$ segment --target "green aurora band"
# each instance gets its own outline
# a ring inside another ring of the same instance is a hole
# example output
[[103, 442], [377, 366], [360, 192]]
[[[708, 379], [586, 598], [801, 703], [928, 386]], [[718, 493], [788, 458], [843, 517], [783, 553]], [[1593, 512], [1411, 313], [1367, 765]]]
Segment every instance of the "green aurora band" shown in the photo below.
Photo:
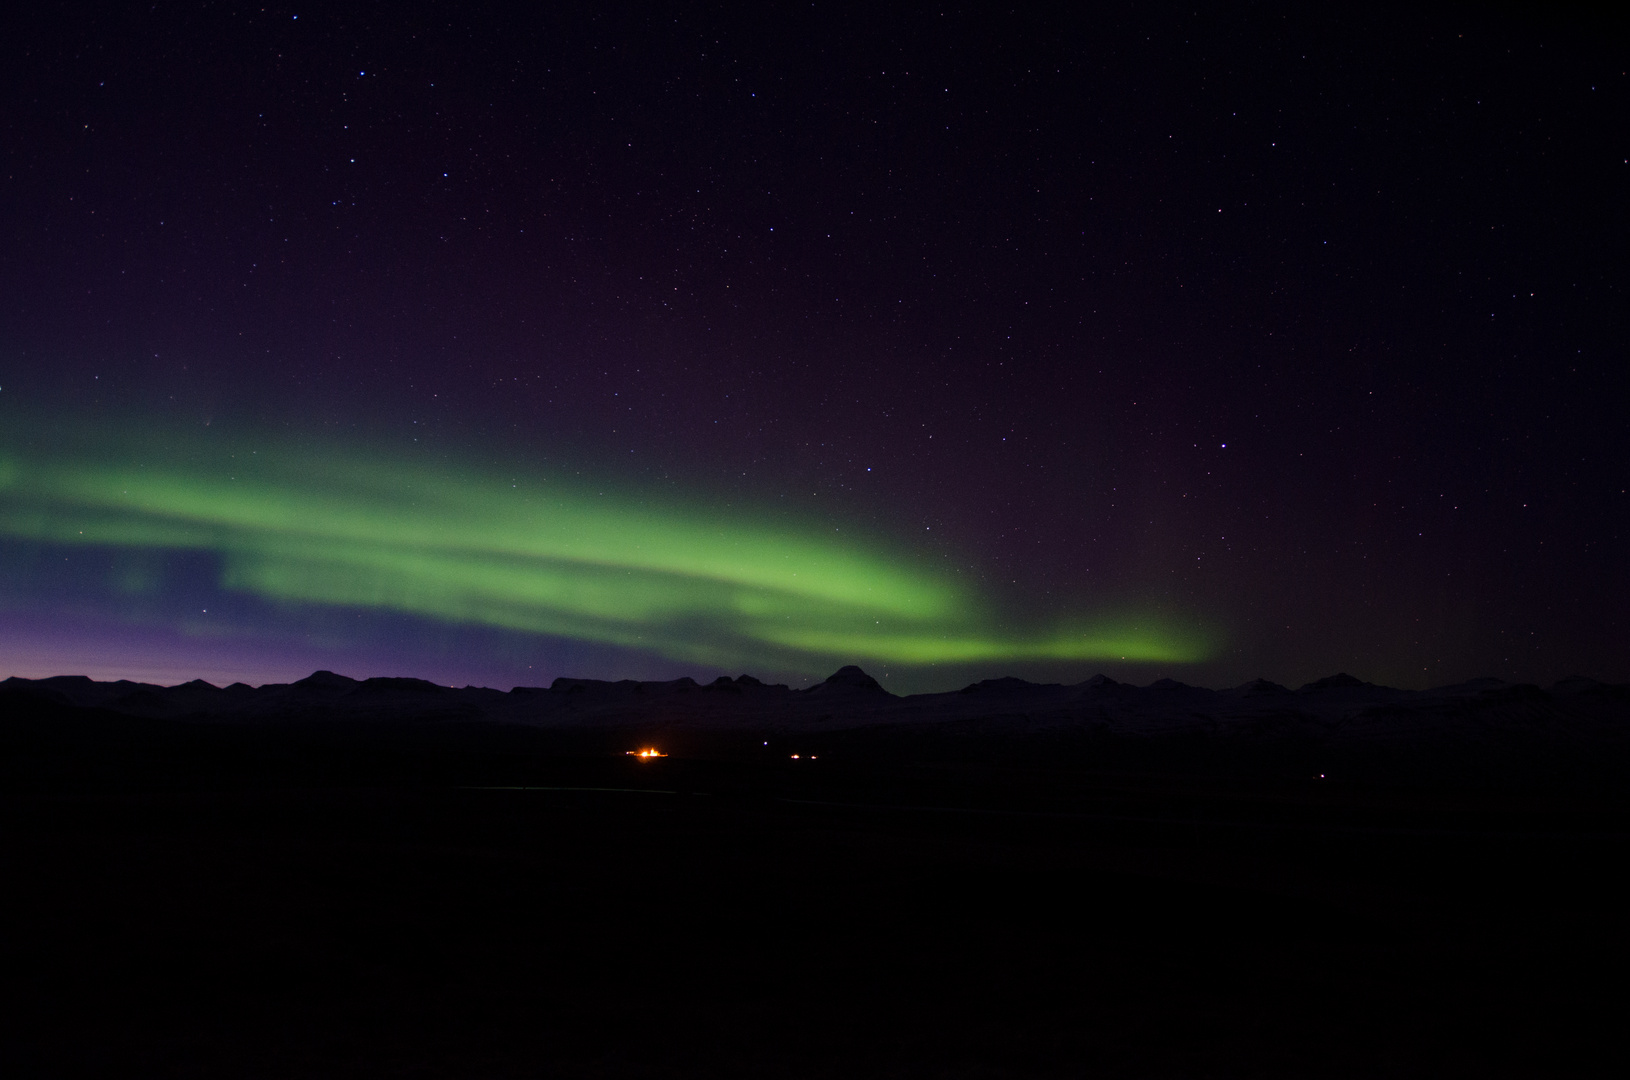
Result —
[[0, 450], [0, 536], [46, 543], [215, 553], [223, 587], [279, 602], [392, 610], [451, 623], [477, 624], [639, 649], [677, 660], [718, 665], [752, 662], [812, 672], [834, 660], [907, 665], [1106, 659], [1184, 663], [1203, 658], [1199, 635], [1161, 630], [1145, 618], [1057, 627], [1038, 635], [1010, 635], [951, 577], [883, 544], [845, 543], [832, 527], [770, 527], [744, 513], [668, 498], [632, 498], [563, 483], [469, 468], [407, 464], [338, 447], [259, 442], [253, 450], [212, 441], [148, 438], [42, 450]]

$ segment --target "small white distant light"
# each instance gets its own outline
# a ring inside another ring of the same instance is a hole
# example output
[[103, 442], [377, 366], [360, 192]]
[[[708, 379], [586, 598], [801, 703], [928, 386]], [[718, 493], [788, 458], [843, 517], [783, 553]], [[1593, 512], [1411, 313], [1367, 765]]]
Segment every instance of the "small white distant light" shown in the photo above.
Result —
[[799, 755], [797, 754], [793, 754], [789, 756], [795, 760], [799, 759]]

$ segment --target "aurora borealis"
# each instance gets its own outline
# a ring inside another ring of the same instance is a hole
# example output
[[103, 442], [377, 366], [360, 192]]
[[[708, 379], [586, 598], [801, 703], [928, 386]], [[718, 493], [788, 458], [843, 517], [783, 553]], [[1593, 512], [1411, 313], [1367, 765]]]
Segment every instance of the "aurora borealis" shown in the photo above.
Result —
[[[751, 513], [708, 510], [676, 500], [642, 502], [618, 493], [526, 477], [524, 483], [469, 469], [418, 467], [329, 445], [206, 442], [196, 438], [189, 454], [143, 455], [134, 440], [72, 454], [0, 456], [0, 536], [96, 549], [206, 552], [219, 561], [221, 587], [281, 603], [384, 609], [453, 624], [475, 624], [647, 650], [669, 659], [716, 666], [767, 662], [781, 670], [818, 670], [846, 657], [899, 665], [1017, 660], [1193, 661], [1201, 655], [1192, 631], [1186, 639], [1145, 626], [1023, 636], [994, 629], [975, 597], [909, 555], [755, 521]], [[109, 568], [111, 590], [119, 590], [117, 562]]]
[[899, 9], [859, 23], [809, 11], [474, 11], [414, 3], [236, 11], [191, 3], [77, 19], [21, 11], [0, 45], [0, 652], [14, 673], [283, 681], [318, 668], [510, 687], [566, 676], [664, 678], [748, 673], [797, 685], [858, 662], [895, 690], [945, 690], [986, 678], [1304, 682], [1339, 671], [1410, 688], [1490, 675], [1516, 681], [1628, 677], [1630, 468], [1624, 442], [1623, 155], [1610, 144], [1630, 84], [1605, 40], [1547, 16], [1217, 14], [1137, 5], [1098, 12]]

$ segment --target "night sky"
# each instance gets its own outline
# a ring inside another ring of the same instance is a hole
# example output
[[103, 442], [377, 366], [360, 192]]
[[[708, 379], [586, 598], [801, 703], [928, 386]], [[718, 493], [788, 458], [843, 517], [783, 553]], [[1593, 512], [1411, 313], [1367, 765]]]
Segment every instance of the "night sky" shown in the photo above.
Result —
[[280, 682], [320, 669], [507, 687], [570, 675], [609, 678], [748, 673], [800, 685], [857, 662], [897, 691], [950, 689], [983, 677], [1299, 683], [1337, 671], [1408, 688], [1486, 676], [1545, 682], [1575, 673], [1630, 680], [1630, 358], [1626, 354], [1630, 83], [1622, 25], [1566, 15], [1256, 6], [1209, 12], [1142, 4], [1080, 11], [758, 5], [733, 13], [664, 5], [524, 14], [466, 4], [286, 7], [180, 3], [5, 15], [0, 44], [0, 675]]

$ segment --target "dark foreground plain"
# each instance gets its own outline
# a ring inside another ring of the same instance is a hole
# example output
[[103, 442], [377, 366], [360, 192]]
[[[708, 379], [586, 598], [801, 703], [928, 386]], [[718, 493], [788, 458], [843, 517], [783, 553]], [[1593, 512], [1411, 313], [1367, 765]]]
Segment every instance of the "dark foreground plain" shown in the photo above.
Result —
[[[1456, 773], [1456, 742], [1393, 740], [1380, 755], [1287, 735], [1283, 722], [1319, 723], [1317, 700], [1277, 698], [1247, 738], [1230, 740], [1204, 724], [1151, 724], [1165, 735], [1140, 739], [1116, 717], [1190, 714], [1122, 689], [1121, 704], [1055, 723], [1032, 687], [987, 687], [1005, 703], [951, 721], [844, 724], [887, 705], [857, 682], [798, 722], [765, 714], [701, 724], [660, 692], [603, 723], [517, 723], [393, 699], [383, 708], [297, 702], [234, 720], [124, 689], [96, 700], [14, 680], [0, 692], [0, 966], [4, 1076], [315, 1077], [1443, 1077], [1623, 1075], [1630, 815], [1618, 742], [1557, 737], [1573, 717], [1597, 733], [1629, 719], [1613, 687], [1578, 709], [1552, 692], [1483, 688], [1456, 698], [1457, 740], [1484, 724], [1507, 734], [1499, 754], [1466, 742], [1460, 755], [1486, 764]], [[639, 761], [624, 752], [663, 741], [671, 756]]]

